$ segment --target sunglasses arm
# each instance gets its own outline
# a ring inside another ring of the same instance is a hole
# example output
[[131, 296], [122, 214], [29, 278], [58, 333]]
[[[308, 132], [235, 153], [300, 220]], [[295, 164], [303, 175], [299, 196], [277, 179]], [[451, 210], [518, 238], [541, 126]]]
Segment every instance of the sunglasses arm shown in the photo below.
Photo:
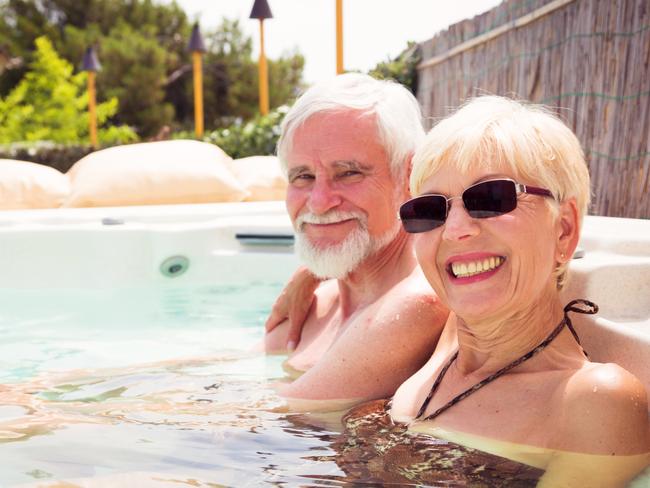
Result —
[[554, 198], [553, 194], [549, 190], [542, 188], [515, 183], [518, 193], [524, 193], [537, 195], [546, 196]]

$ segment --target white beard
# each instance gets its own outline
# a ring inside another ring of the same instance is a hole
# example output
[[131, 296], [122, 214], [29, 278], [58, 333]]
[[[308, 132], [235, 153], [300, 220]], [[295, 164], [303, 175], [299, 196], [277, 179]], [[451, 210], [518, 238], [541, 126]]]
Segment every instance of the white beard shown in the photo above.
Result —
[[[371, 238], [367, 228], [367, 219], [365, 215], [355, 212], [331, 211], [323, 215], [303, 214], [298, 217], [295, 224], [296, 236], [295, 248], [304, 265], [315, 275], [321, 279], [342, 279], [355, 269], [367, 258], [383, 248], [395, 239], [399, 231], [399, 223], [383, 235], [375, 239]], [[333, 223], [354, 218], [358, 225], [342, 242], [322, 249], [313, 245], [304, 234], [302, 227], [303, 223]]]

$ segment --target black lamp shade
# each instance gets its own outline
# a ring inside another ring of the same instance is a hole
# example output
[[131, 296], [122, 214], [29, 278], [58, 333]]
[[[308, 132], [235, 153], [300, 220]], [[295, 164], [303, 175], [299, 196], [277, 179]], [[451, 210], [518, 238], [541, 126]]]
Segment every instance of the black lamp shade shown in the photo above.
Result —
[[255, 0], [253, 6], [251, 13], [249, 18], [255, 19], [259, 19], [261, 20], [269, 18], [273, 18], [273, 16], [267, 0]]
[[191, 36], [188, 47], [190, 51], [195, 52], [205, 52], [206, 50], [199, 28], [198, 24], [195, 24], [192, 30]]
[[100, 64], [94, 49], [92, 47], [88, 47], [85, 52], [82, 63], [82, 71], [92, 71], [96, 72], [101, 70], [101, 64]]

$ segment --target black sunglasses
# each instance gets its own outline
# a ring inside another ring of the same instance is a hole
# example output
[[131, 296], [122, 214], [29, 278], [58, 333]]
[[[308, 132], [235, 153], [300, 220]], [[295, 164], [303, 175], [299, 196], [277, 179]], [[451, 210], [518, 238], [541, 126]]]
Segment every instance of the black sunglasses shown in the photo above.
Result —
[[460, 197], [453, 197], [449, 198], [439, 194], [427, 194], [416, 197], [402, 204], [399, 210], [399, 217], [406, 232], [411, 233], [419, 233], [428, 231], [441, 226], [445, 223], [451, 205], [451, 201], [458, 198], [462, 198], [465, 208], [472, 218], [487, 218], [502, 215], [512, 211], [517, 207], [517, 196], [522, 193], [553, 197], [552, 193], [546, 189], [524, 185], [509, 179], [495, 179], [478, 183], [465, 189]]

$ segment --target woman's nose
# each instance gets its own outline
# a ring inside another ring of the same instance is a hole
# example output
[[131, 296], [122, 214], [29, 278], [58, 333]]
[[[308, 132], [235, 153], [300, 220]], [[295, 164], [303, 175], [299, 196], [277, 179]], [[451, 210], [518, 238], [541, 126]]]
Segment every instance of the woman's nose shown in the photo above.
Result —
[[476, 235], [480, 232], [480, 227], [474, 218], [469, 215], [461, 199], [454, 199], [449, 204], [449, 208], [447, 218], [444, 225], [442, 237], [447, 240], [454, 241], [462, 240]]

